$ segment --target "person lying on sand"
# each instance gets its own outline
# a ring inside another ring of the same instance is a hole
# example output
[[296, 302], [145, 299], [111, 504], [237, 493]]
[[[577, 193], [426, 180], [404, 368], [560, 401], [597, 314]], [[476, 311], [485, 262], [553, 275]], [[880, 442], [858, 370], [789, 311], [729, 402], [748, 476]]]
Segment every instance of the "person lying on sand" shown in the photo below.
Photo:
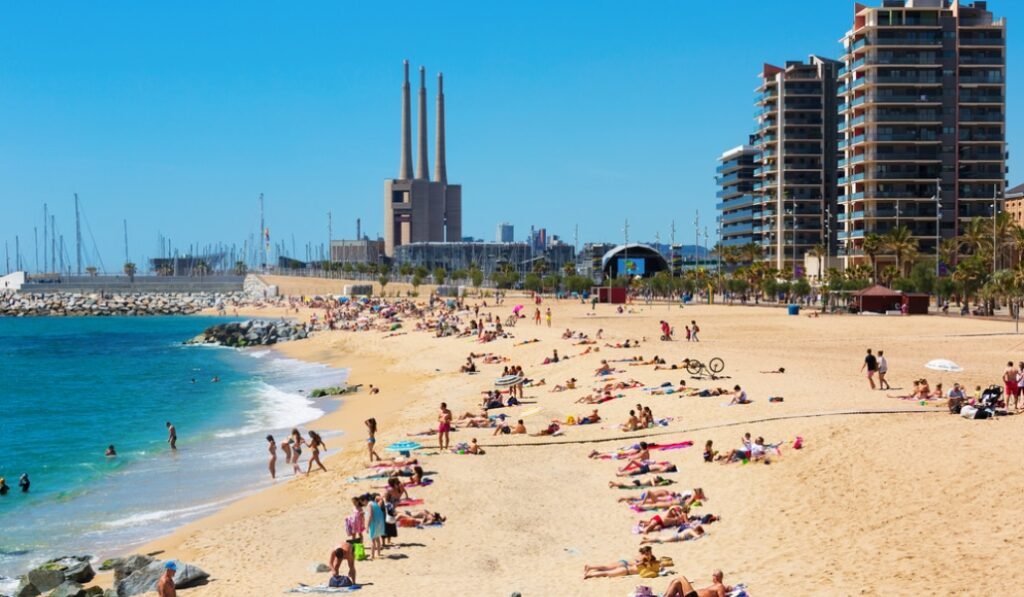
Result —
[[671, 485], [675, 482], [660, 476], [656, 476], [645, 480], [634, 479], [629, 483], [624, 483], [612, 481], [609, 481], [609, 488], [618, 489], [635, 489], [645, 487], [655, 487]]
[[701, 524], [691, 528], [685, 528], [668, 537], [661, 538], [657, 537], [643, 537], [640, 544], [659, 544], [681, 542], [689, 541], [698, 539], [705, 535], [704, 527]]
[[436, 512], [431, 512], [427, 510], [419, 511], [405, 511], [397, 516], [397, 523], [399, 527], [405, 527], [409, 528], [427, 525], [439, 525], [445, 522], [447, 518]]
[[557, 434], [560, 430], [560, 426], [558, 422], [552, 422], [549, 426], [541, 430], [537, 433], [531, 435], [536, 437], [541, 436], [552, 436]]
[[377, 464], [371, 466], [374, 468], [380, 469], [397, 468], [418, 465], [418, 459], [410, 457], [398, 456], [396, 457], [380, 459]]
[[588, 416], [580, 417], [576, 420], [576, 425], [581, 425], [596, 424], [602, 420], [598, 412], [598, 409], [593, 409], [592, 413]]
[[639, 551], [639, 557], [632, 561], [622, 560], [610, 565], [585, 565], [584, 574], [584, 579], [603, 577], [616, 577], [637, 574], [639, 567], [644, 566], [656, 565], [657, 561], [650, 546], [642, 546]]
[[638, 525], [644, 535], [661, 530], [668, 527], [675, 527], [689, 523], [688, 513], [687, 509], [680, 506], [673, 506], [663, 515], [654, 515], [651, 519], [642, 521]]
[[637, 505], [652, 504], [677, 504], [688, 508], [698, 501], [705, 501], [707, 498], [702, 488], [698, 487], [687, 493], [680, 493], [665, 489], [653, 489], [643, 492], [639, 496], [633, 497], [634, 496], [620, 498], [617, 502]]
[[602, 404], [622, 396], [613, 396], [609, 390], [605, 390], [603, 394], [589, 394], [580, 398], [575, 401], [576, 403], [591, 404]]
[[695, 589], [689, 581], [684, 577], [677, 577], [671, 581], [663, 594], [663, 597], [726, 597], [732, 591], [732, 587], [723, 584], [723, 574], [721, 570], [715, 570], [712, 574], [712, 584], [706, 587], [699, 589]]
[[620, 470], [616, 473], [618, 477], [638, 476], [650, 473], [673, 473], [678, 471], [677, 466], [669, 462], [653, 462], [639, 465], [634, 468], [625, 468], [625, 470]]
[[556, 384], [549, 392], [561, 392], [569, 390], [575, 390], [576, 386], [577, 378], [571, 378], [566, 381], [564, 385], [560, 384]]
[[682, 363], [678, 364], [673, 364], [669, 366], [665, 366], [664, 363], [659, 365], [655, 366], [654, 370], [670, 370], [687, 369], [689, 366], [691, 361], [687, 357]]
[[769, 371], [762, 371], [759, 373], [766, 374], [784, 374], [785, 372], [785, 368], [783, 367], [779, 367], [778, 369]]
[[649, 445], [646, 441], [641, 441], [636, 448], [611, 452], [602, 453], [594, 450], [587, 456], [590, 458], [599, 458], [604, 456], [608, 456], [617, 459], [629, 458], [642, 461], [650, 460]]

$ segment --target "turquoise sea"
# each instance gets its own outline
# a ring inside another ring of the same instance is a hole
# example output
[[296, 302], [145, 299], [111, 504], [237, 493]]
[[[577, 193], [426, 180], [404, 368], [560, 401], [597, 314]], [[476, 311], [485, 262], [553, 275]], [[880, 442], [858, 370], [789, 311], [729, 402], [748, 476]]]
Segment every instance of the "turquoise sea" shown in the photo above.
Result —
[[[237, 350], [180, 344], [210, 325], [228, 320], [192, 317], [127, 317], [119, 318], [0, 318], [0, 472], [12, 490], [0, 499], [0, 594], [6, 593], [4, 583], [33, 564], [58, 555], [87, 553], [103, 557], [156, 537], [271, 483], [266, 467], [265, 434], [281, 435], [322, 415], [328, 403], [304, 397], [310, 388], [343, 383], [346, 371], [284, 358], [267, 349]], [[174, 422], [179, 436], [177, 453], [168, 450], [165, 421]], [[31, 478], [30, 492], [22, 495], [16, 483], [23, 472]], [[109, 459], [103, 455], [108, 444], [114, 444], [119, 456]]]

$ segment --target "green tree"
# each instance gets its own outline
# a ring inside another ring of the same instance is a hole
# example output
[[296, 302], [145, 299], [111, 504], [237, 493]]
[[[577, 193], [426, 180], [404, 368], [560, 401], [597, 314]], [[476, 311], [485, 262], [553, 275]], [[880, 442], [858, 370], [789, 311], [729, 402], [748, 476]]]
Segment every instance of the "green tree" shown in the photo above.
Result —
[[411, 280], [411, 284], [414, 290], [414, 291], [418, 293], [418, 287], [423, 283], [423, 278], [418, 273], [414, 273]]
[[134, 278], [136, 274], [136, 264], [130, 262], [126, 262], [123, 267], [123, 271], [129, 278], [130, 282], [134, 282]]
[[871, 265], [871, 281], [877, 280], [877, 255], [883, 251], [884, 247], [884, 242], [882, 237], [875, 233], [869, 233], [864, 238], [862, 245], [862, 249], [865, 255], [870, 259]]
[[809, 296], [812, 290], [810, 284], [805, 277], [801, 277], [792, 283], [790, 291], [791, 290], [792, 295], [798, 298], [803, 298]]
[[433, 278], [435, 284], [439, 285], [443, 285], [445, 281], [447, 273], [443, 267], [438, 266], [434, 269], [432, 274]]
[[540, 291], [542, 288], [542, 280], [540, 274], [533, 272], [531, 272], [526, 274], [524, 281], [524, 289], [532, 291]]
[[561, 278], [558, 274], [552, 273], [554, 274], [549, 274], [543, 277], [542, 281], [542, 285], [543, 289], [552, 291], [556, 291], [559, 287], [561, 282]]
[[896, 263], [896, 268], [899, 276], [905, 275], [904, 265], [915, 257], [918, 251], [918, 244], [917, 240], [913, 238], [912, 234], [906, 226], [899, 226], [889, 231], [883, 238], [882, 244], [885, 249], [895, 255]]
[[483, 283], [484, 277], [483, 272], [478, 268], [474, 266], [469, 271], [469, 276], [473, 285], [475, 289], [479, 290]]
[[378, 282], [381, 287], [381, 292], [383, 296], [384, 290], [387, 285], [390, 281], [390, 276], [387, 274], [381, 274], [378, 278]]
[[242, 276], [246, 275], [248, 269], [246, 263], [241, 260], [237, 260], [234, 265], [234, 271], [235, 275]]
[[413, 274], [414, 270], [413, 266], [408, 263], [402, 263], [399, 267], [399, 272], [401, 276], [410, 276]]
[[909, 275], [909, 279], [917, 292], [932, 293], [936, 291], [936, 285], [935, 270], [933, 264], [922, 261], [914, 264]]

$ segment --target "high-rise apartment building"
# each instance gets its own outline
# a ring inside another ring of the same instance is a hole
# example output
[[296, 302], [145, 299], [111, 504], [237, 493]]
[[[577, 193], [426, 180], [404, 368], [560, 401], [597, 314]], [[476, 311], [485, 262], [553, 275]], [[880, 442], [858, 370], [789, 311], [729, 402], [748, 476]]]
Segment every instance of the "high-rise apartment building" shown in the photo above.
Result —
[[510, 243], [514, 242], [514, 225], [504, 222], [497, 225], [495, 241], [501, 243]]
[[719, 158], [719, 164], [716, 168], [716, 178], [720, 188], [716, 195], [720, 201], [717, 205], [721, 245], [728, 247], [738, 247], [752, 243], [761, 244], [761, 233], [753, 231], [755, 224], [760, 228], [761, 196], [753, 194], [753, 187], [757, 181], [753, 172], [759, 166], [755, 162], [755, 156], [759, 155], [759, 150], [751, 145], [742, 145], [724, 152]]
[[837, 167], [836, 96], [837, 76], [841, 63], [812, 55], [807, 62], [789, 61], [782, 67], [765, 64], [760, 77], [755, 115], [757, 122], [755, 140], [760, 153], [755, 158], [758, 165], [753, 174], [758, 178], [752, 190], [761, 196], [760, 223], [753, 226], [752, 232], [759, 235], [765, 258], [779, 269], [799, 266], [808, 250], [820, 245], [829, 245], [826, 222], [829, 213], [835, 213]]
[[418, 127], [418, 145], [416, 171], [413, 175], [409, 65], [405, 60], [402, 96], [401, 156], [398, 178], [385, 180], [384, 207], [384, 242], [386, 256], [392, 257], [396, 246], [419, 242], [457, 242], [461, 240], [461, 185], [448, 184], [446, 168], [443, 77], [439, 72], [436, 105], [436, 144], [434, 178], [430, 180], [427, 153], [427, 127], [425, 70], [421, 67], [420, 76]]
[[842, 39], [845, 51], [840, 90], [840, 183], [839, 243], [846, 265], [866, 261], [862, 246], [866, 235], [883, 234], [897, 227], [906, 227], [924, 255], [935, 255], [939, 237], [953, 237], [969, 218], [992, 215], [994, 198], [1005, 189], [1005, 81], [1006, 39], [1005, 21], [995, 19], [981, 0], [965, 6], [949, 0], [884, 0], [878, 8], [856, 4], [852, 28]]

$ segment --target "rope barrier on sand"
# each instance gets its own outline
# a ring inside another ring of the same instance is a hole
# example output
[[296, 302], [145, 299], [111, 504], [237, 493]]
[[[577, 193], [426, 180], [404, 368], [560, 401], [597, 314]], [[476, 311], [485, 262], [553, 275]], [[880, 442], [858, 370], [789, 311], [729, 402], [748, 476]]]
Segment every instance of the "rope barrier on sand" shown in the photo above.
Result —
[[582, 440], [551, 441], [545, 442], [539, 441], [503, 444], [480, 444], [483, 448], [497, 448], [567, 445], [578, 444], [593, 444], [636, 439], [640, 440], [645, 438], [696, 432], [746, 425], [786, 420], [843, 416], [886, 415], [897, 414], [948, 414], [947, 410], [857, 410], [855, 411], [840, 411], [795, 415], [787, 415], [719, 424], [693, 428], [661, 431]]

